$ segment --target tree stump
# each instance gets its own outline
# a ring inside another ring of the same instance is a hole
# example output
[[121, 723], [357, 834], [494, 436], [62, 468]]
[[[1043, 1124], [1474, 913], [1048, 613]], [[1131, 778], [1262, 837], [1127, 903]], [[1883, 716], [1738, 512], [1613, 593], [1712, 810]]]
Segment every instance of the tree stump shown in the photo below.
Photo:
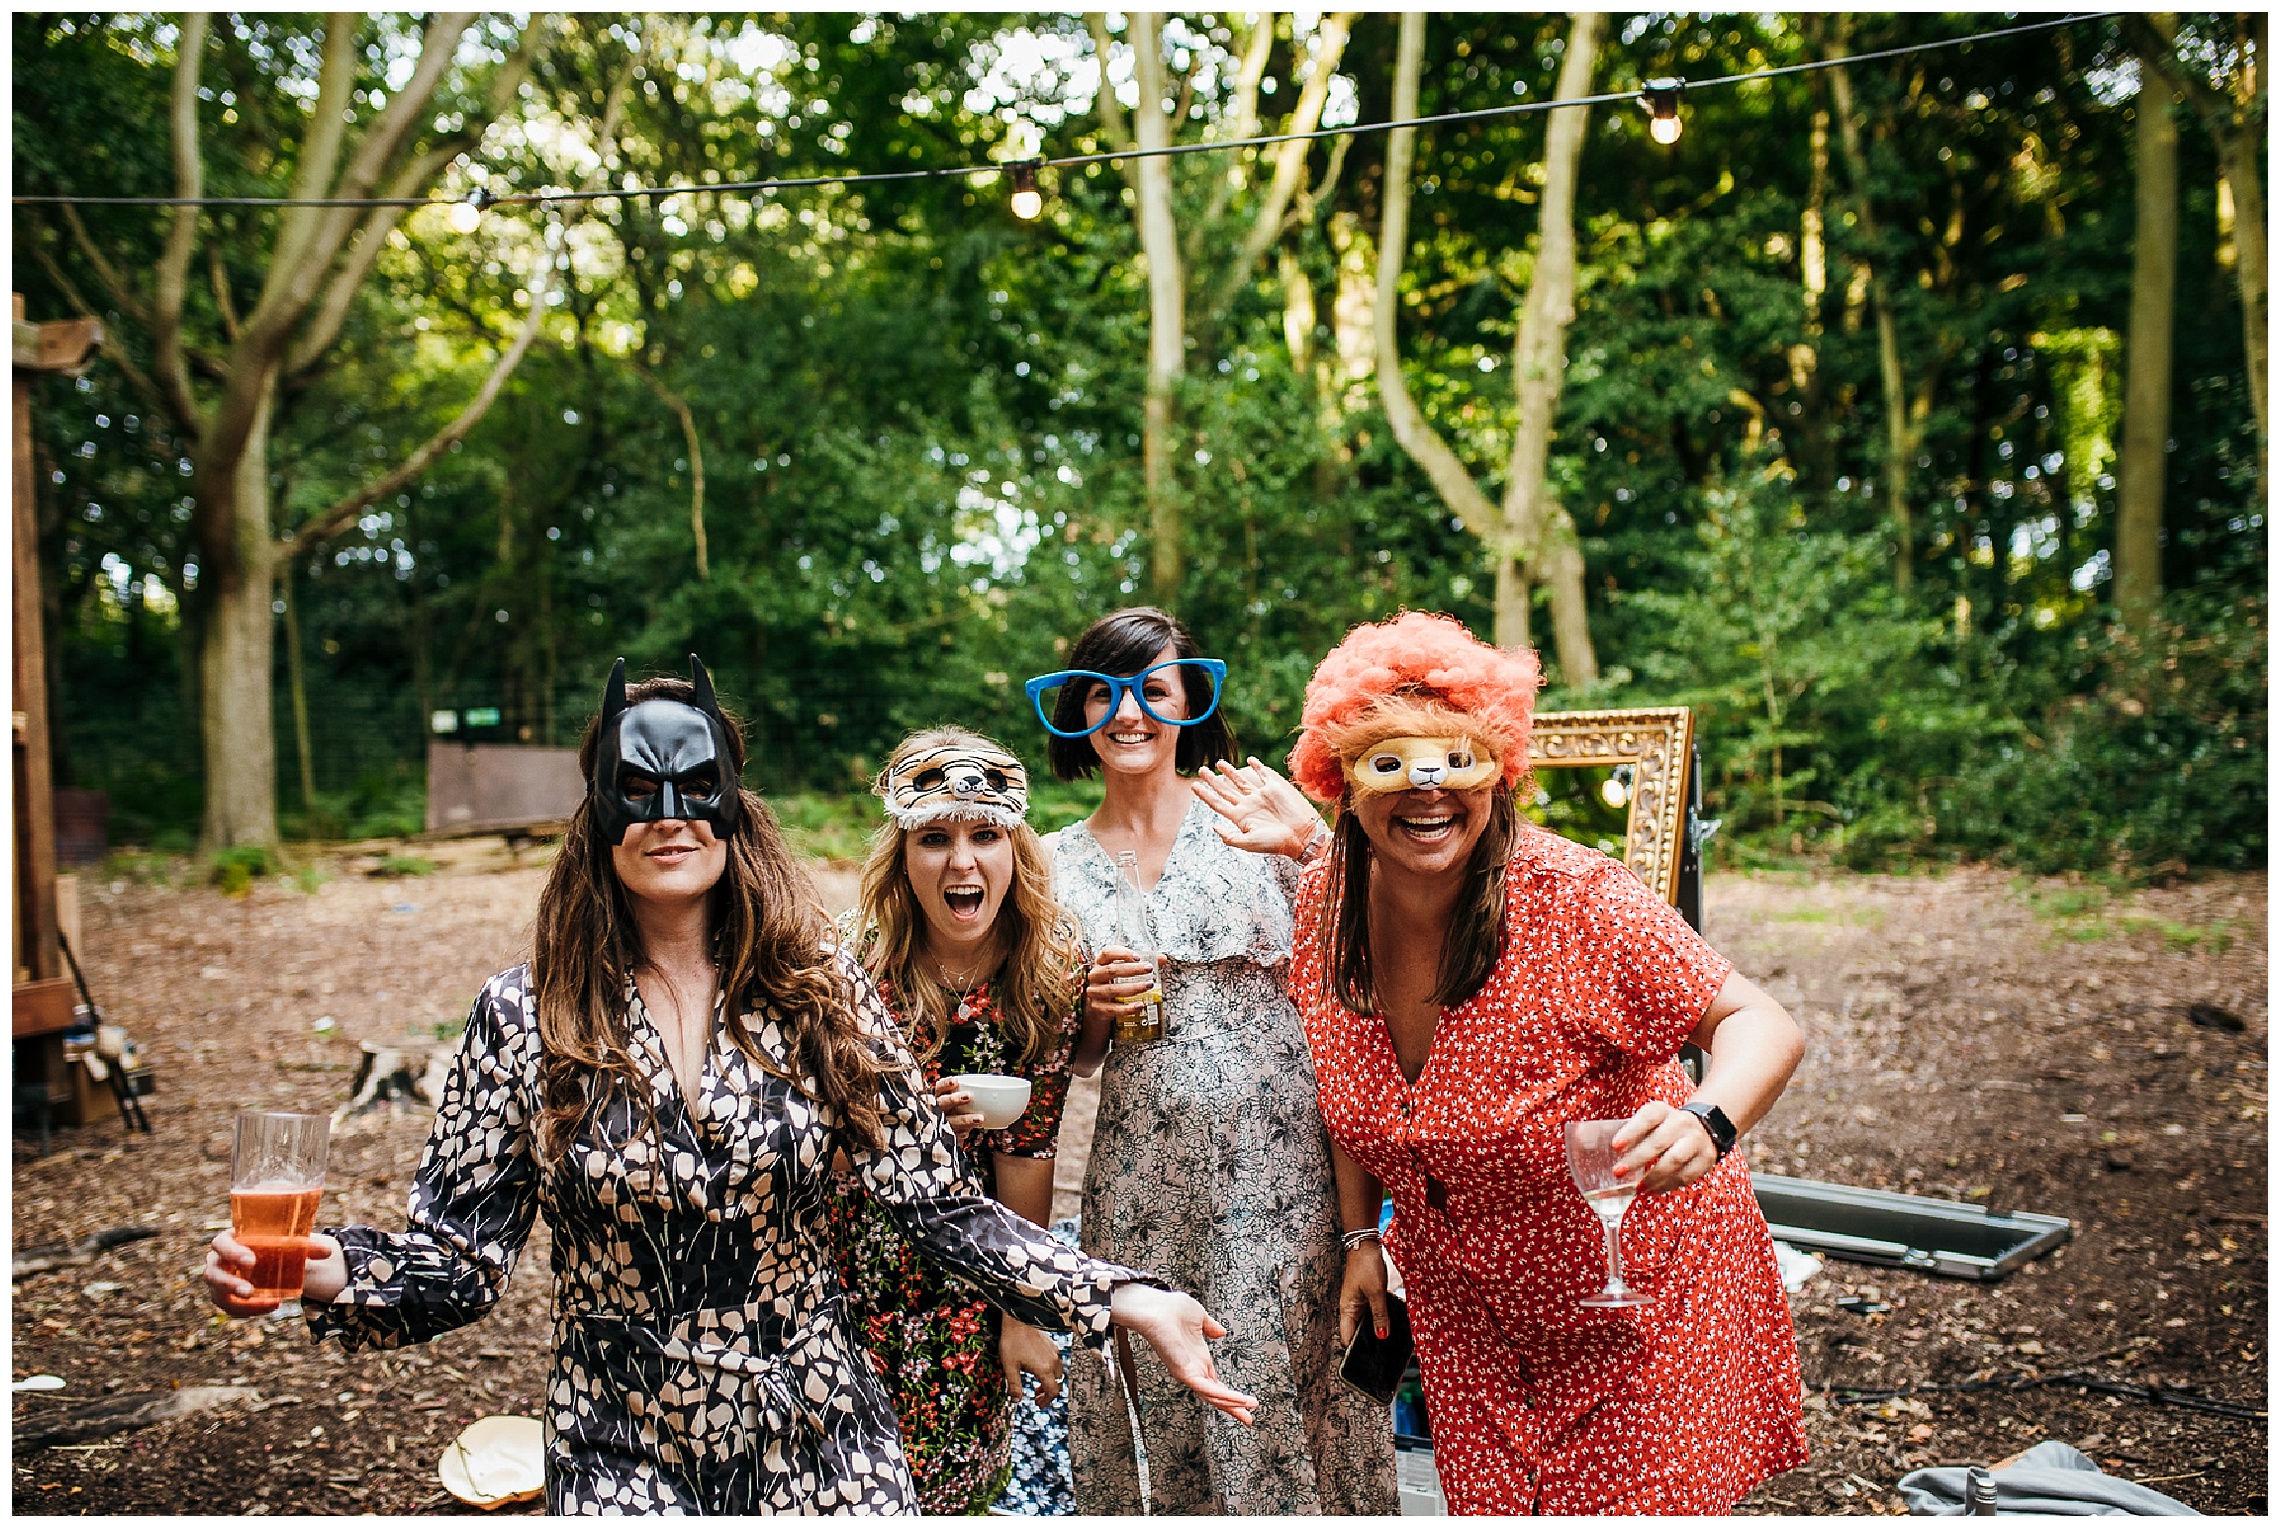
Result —
[[392, 1108], [398, 1099], [415, 1100], [431, 1108], [438, 1107], [449, 1068], [450, 1050], [413, 1046], [380, 1046], [368, 1041], [361, 1044], [362, 1057], [351, 1087], [351, 1098], [335, 1111], [332, 1122], [336, 1128], [352, 1117], [364, 1115], [377, 1108]]

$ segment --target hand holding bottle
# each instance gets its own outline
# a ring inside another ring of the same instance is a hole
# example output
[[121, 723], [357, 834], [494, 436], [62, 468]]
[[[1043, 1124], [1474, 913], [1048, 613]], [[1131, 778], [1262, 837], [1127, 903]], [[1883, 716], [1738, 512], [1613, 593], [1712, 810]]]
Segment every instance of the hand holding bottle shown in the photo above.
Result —
[[[1118, 988], [1127, 1006], [1115, 1019], [1115, 1038], [1119, 1044], [1137, 1044], [1162, 1038], [1165, 1031], [1160, 965], [1148, 926], [1146, 896], [1140, 883], [1136, 852], [1125, 851], [1118, 854], [1117, 921], [1123, 944], [1102, 951], [1103, 960], [1113, 951], [1123, 959]], [[1123, 994], [1128, 985], [1144, 978], [1146, 983]], [[1096, 960], [1094, 971], [1096, 981], [1101, 973], [1101, 962]]]

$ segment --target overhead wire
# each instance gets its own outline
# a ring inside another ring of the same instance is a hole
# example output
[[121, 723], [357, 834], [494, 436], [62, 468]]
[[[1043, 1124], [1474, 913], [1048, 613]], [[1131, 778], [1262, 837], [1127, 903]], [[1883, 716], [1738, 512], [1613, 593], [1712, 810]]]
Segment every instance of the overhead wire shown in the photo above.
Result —
[[[948, 179], [1009, 172], [1017, 166], [1060, 169], [1144, 159], [1268, 147], [1280, 144], [1515, 117], [1571, 107], [1589, 107], [1634, 101], [1641, 92], [1626, 90], [1295, 132], [999, 162], [900, 170], [609, 189], [482, 193], [485, 207], [538, 206], [617, 199], [660, 199], [687, 195], [732, 194]], [[2078, 13], [1965, 35], [1699, 79], [1659, 80], [1653, 83], [1689, 92], [1848, 66], [2062, 28], [2116, 16], [2118, 12]], [[98, 205], [308, 208], [447, 208], [466, 204], [464, 199], [448, 197], [275, 197], [219, 196], [184, 197], [35, 194], [13, 196], [14, 205]]]

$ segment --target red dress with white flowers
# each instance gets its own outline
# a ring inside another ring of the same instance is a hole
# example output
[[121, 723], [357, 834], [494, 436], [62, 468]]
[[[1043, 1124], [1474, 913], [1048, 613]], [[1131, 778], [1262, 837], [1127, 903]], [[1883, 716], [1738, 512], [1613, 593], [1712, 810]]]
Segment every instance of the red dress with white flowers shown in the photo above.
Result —
[[[1562, 1127], [1567, 1120], [1625, 1118], [1651, 1098], [1681, 1104], [1692, 1093], [1676, 1054], [1733, 968], [1617, 861], [1524, 824], [1509, 862], [1501, 957], [1481, 992], [1441, 1016], [1417, 1083], [1403, 1081], [1383, 1018], [1350, 1013], [1320, 986], [1320, 942], [1302, 929], [1290, 978], [1319, 1078], [1320, 1107], [1333, 1139], [1385, 1185], [1396, 1207], [1386, 1246], [1405, 1284], [1441, 1482], [1452, 1513], [1695, 1514], [1725, 1512], [1756, 1484], [1805, 1460], [1797, 1346], [1771, 1243], [1739, 1151], [1685, 1189], [1637, 1198], [1621, 1228], [1625, 1277], [1654, 1303], [1615, 1311], [1577, 1306], [1605, 1282], [1604, 1234], [1568, 1175]], [[1325, 867], [1315, 867], [1300, 907], [1319, 908]]]

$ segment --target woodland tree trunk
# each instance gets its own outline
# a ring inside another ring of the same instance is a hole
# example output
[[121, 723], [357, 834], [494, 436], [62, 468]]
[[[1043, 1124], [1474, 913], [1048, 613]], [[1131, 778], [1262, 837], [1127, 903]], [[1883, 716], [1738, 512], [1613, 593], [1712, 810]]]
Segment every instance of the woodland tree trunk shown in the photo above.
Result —
[[[1262, 258], [1284, 237], [1286, 213], [1297, 199], [1309, 208], [1335, 178], [1344, 150], [1334, 150], [1324, 186], [1309, 192], [1304, 181], [1308, 144], [1294, 140], [1282, 144], [1236, 256], [1189, 301], [1187, 285], [1204, 267], [1209, 241], [1245, 177], [1237, 162], [1216, 185], [1207, 208], [1181, 237], [1172, 184], [1170, 159], [1160, 154], [1120, 164], [1137, 206], [1137, 226], [1150, 288], [1149, 361], [1143, 411], [1143, 472], [1151, 539], [1150, 594], [1160, 605], [1172, 605], [1184, 580], [1186, 529], [1177, 478], [1176, 395], [1191, 351], [1209, 357], [1220, 322], [1249, 285]], [[1096, 109], [1112, 146], [1160, 151], [1170, 146], [1181, 126], [1177, 113], [1168, 114], [1159, 14], [1128, 13], [1137, 100], [1129, 133], [1108, 75], [1112, 44], [1105, 13], [1085, 14], [1100, 69]], [[1301, 135], [1316, 129], [1353, 19], [1350, 12], [1324, 15], [1316, 35], [1316, 53], [1283, 131]], [[1277, 14], [1269, 11], [1253, 20], [1236, 80], [1232, 137], [1248, 137], [1258, 128], [1257, 95], [1277, 26]]]
[[2237, 273], [2242, 305], [2247, 376], [2257, 425], [2257, 498], [2261, 503], [2269, 488], [2269, 333], [2267, 205], [2260, 169], [2264, 139], [2261, 133], [2230, 133], [2223, 145], [2222, 170], [2234, 200]]
[[216, 506], [218, 522], [226, 527], [235, 555], [205, 569], [209, 582], [202, 625], [200, 702], [206, 780], [203, 842], [210, 848], [276, 844], [276, 766], [273, 721], [273, 557], [267, 450], [276, 386], [273, 374], [259, 396], [251, 427], [234, 462], [200, 462], [200, 481], [210, 493], [223, 483], [228, 507]]
[[[224, 322], [222, 345], [201, 345], [189, 331], [188, 272], [203, 223], [194, 202], [204, 191], [199, 105], [209, 17], [191, 12], [180, 27], [170, 106], [171, 156], [177, 197], [165, 249], [147, 285], [102, 256], [76, 218], [65, 219], [87, 267], [103, 279], [120, 320], [148, 325], [151, 366], [127, 375], [183, 441], [194, 467], [192, 523], [202, 586], [184, 605], [185, 680], [195, 673], [206, 791], [204, 847], [276, 844], [276, 766], [272, 698], [274, 572], [279, 558], [311, 549], [347, 526], [365, 506], [403, 487], [483, 416], [544, 319], [545, 264], [531, 285], [529, 321], [458, 416], [388, 474], [371, 479], [279, 539], [271, 512], [268, 448], [281, 383], [310, 376], [327, 357], [379, 252], [414, 200], [458, 157], [478, 146], [491, 120], [513, 103], [550, 26], [533, 15], [517, 49], [443, 128], [428, 107], [454, 60], [474, 13], [438, 13], [429, 17], [412, 70], [357, 132], [350, 132], [365, 16], [338, 12], [327, 17], [315, 102], [295, 154], [293, 196], [334, 202], [280, 210], [260, 298], [242, 322]], [[205, 398], [192, 381], [197, 372], [220, 384]]]
[[279, 557], [276, 572], [285, 636], [288, 686], [294, 732], [296, 758], [304, 820], [303, 837], [320, 837], [303, 650], [297, 611], [293, 557]]
[[1824, 108], [1814, 111], [1809, 142], [1810, 179], [1807, 203], [1801, 214], [1799, 256], [1804, 315], [1802, 340], [1788, 349], [1791, 388], [1800, 410], [1784, 433], [1805, 486], [1824, 494], [1832, 489], [1834, 476], [1834, 444], [1821, 369], [1819, 365], [1827, 290], [1826, 201], [1829, 158], [1829, 113]]
[[[1174, 465], [1173, 418], [1177, 387], [1185, 365], [1185, 286], [1172, 199], [1169, 158], [1160, 153], [1137, 160], [1135, 181], [1140, 239], [1147, 264], [1150, 294], [1149, 360], [1144, 405], [1144, 481], [1151, 533], [1151, 594], [1158, 606], [1173, 606], [1184, 578], [1184, 527]], [[1130, 23], [1138, 97], [1134, 117], [1136, 143], [1143, 151], [1168, 148], [1172, 129], [1164, 108], [1159, 17], [1153, 13], [1132, 13]]]
[[[1858, 268], [1866, 274], [1875, 312], [1886, 441], [1883, 487], [1895, 543], [1894, 585], [1904, 595], [1913, 585], [1913, 528], [1909, 497], [1909, 481], [1917, 443], [1890, 297], [1891, 286], [1872, 259], [1855, 253]], [[1860, 125], [1846, 69], [1839, 67], [1829, 71], [1842, 145], [1855, 194], [1856, 213], [1863, 244], [1875, 246], [1877, 234], [1867, 163], [1860, 139]], [[1849, 23], [1841, 17], [1827, 45], [1827, 57], [1840, 57], [1849, 43]]]
[[2227, 91], [2214, 90], [2195, 68], [2179, 61], [2175, 48], [2176, 16], [2169, 13], [2124, 16], [2124, 30], [2148, 71], [2159, 73], [2172, 93], [2190, 104], [2201, 118], [2215, 146], [2224, 190], [2229, 191], [2233, 205], [2234, 270], [2240, 291], [2247, 379], [2257, 426], [2257, 500], [2265, 498], [2269, 481], [2269, 333], [2267, 200], [2262, 175], [2267, 135], [2269, 17], [2260, 11], [2238, 17], [2239, 50]]
[[[1388, 138], [1374, 299], [1371, 305], [1374, 363], [1381, 402], [1396, 440], [1427, 475], [1453, 514], [1494, 548], [1497, 532], [1497, 511], [1463, 463], [1416, 407], [1402, 371], [1398, 341], [1399, 281], [1406, 254], [1410, 180], [1413, 163], [1415, 128], [1393, 129]], [[1413, 11], [1402, 16], [1391, 114], [1396, 120], [1415, 117], [1426, 17]], [[1518, 643], [1527, 645], [1524, 625]]]
[[[1512, 367], [1518, 414], [1502, 509], [1502, 540], [1496, 578], [1496, 642], [1507, 649], [1527, 646], [1528, 587], [1531, 577], [1549, 586], [1556, 649], [1564, 680], [1573, 687], [1598, 680], [1583, 586], [1584, 567], [1573, 519], [1550, 491], [1545, 471], [1565, 373], [1564, 336], [1574, 316], [1576, 253], [1574, 225], [1575, 188], [1589, 108], [1561, 107], [1549, 114], [1539, 245], [1515, 344]], [[1573, 16], [1555, 94], [1570, 100], [1589, 95], [1600, 15], [1582, 11]]]
[[2171, 107], [2175, 98], [2160, 70], [2143, 70], [2137, 102], [2137, 206], [2131, 311], [2118, 483], [2113, 600], [2124, 622], [2141, 630], [2155, 615], [2161, 592], [2161, 532], [2170, 413], [2178, 222], [2177, 131]]
[[[1396, 440], [1429, 477], [1454, 515], [1484, 537], [1496, 567], [1496, 642], [1513, 650], [1531, 645], [1527, 588], [1538, 581], [1551, 587], [1556, 655], [1568, 684], [1590, 683], [1599, 674], [1586, 620], [1582, 559], [1572, 520], [1545, 492], [1544, 469], [1564, 371], [1564, 330], [1572, 317], [1574, 280], [1573, 193], [1586, 116], [1584, 107], [1554, 111], [1547, 137], [1546, 189], [1541, 240], [1529, 293], [1523, 304], [1513, 366], [1519, 418], [1503, 506], [1493, 504], [1458, 457], [1416, 407], [1401, 369], [1397, 330], [1399, 277], [1405, 259], [1414, 128], [1389, 134], [1373, 324], [1379, 396]], [[1402, 17], [1392, 107], [1396, 120], [1416, 116], [1426, 17], [1417, 12]], [[1587, 94], [1599, 17], [1585, 12], [1574, 17], [1557, 90], [1562, 97]]]

